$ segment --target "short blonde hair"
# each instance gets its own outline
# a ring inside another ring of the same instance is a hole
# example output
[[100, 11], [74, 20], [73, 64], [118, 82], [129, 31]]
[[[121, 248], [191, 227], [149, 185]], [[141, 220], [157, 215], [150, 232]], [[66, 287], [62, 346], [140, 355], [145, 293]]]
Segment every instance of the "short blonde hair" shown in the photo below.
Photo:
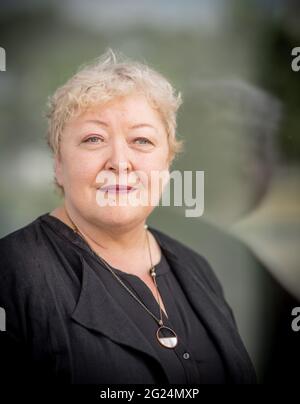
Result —
[[93, 106], [103, 104], [119, 96], [125, 96], [137, 91], [145, 95], [152, 107], [159, 112], [167, 132], [170, 153], [169, 158], [171, 163], [176, 155], [183, 150], [183, 140], [176, 139], [176, 117], [177, 111], [182, 102], [181, 92], [176, 93], [170, 82], [162, 75], [145, 64], [128, 59], [124, 55], [109, 48], [104, 54], [91, 63], [83, 66], [63, 85], [57, 89], [53, 95], [49, 97], [47, 114], [48, 122], [47, 142], [55, 156], [59, 152], [61, 135], [67, 122], [76, 115]]

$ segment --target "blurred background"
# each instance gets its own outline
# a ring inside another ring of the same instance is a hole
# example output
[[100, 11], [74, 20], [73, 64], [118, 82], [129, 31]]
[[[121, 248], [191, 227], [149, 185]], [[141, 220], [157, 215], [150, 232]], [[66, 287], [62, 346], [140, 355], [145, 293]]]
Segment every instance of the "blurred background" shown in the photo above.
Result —
[[0, 46], [6, 50], [6, 72], [0, 72], [0, 237], [29, 223], [41, 214], [50, 211], [61, 202], [53, 186], [52, 159], [46, 144], [46, 121], [44, 117], [48, 96], [83, 64], [100, 55], [109, 47], [130, 57], [147, 63], [168, 77], [184, 98], [178, 117], [178, 137], [185, 140], [185, 150], [172, 167], [177, 170], [203, 170], [205, 174], [205, 214], [198, 218], [185, 218], [185, 207], [158, 207], [150, 217], [149, 223], [189, 245], [208, 259], [222, 283], [226, 297], [234, 311], [240, 332], [256, 368], [260, 383], [294, 382], [297, 375], [295, 369], [300, 360], [300, 333], [291, 331], [292, 308], [300, 305], [300, 75], [292, 70], [292, 49], [300, 45], [300, 2], [289, 0], [177, 0], [168, 1], [150, 0], [14, 1], [2, 0], [0, 7]]

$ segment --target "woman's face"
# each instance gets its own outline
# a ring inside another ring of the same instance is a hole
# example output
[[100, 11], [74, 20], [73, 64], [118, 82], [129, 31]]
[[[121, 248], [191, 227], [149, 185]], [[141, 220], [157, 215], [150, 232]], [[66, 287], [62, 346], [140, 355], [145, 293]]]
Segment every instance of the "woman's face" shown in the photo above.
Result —
[[[145, 96], [137, 93], [123, 97], [119, 97], [103, 105], [92, 108], [70, 120], [66, 125], [62, 134], [60, 146], [60, 153], [55, 159], [55, 170], [57, 181], [64, 188], [65, 200], [76, 212], [86, 220], [104, 226], [116, 226], [137, 224], [145, 219], [159, 202], [162, 190], [168, 180], [169, 158], [169, 149], [167, 135], [164, 125], [158, 112], [150, 106]], [[116, 184], [135, 187], [130, 191], [126, 190], [122, 192], [116, 189]], [[162, 173], [167, 175], [162, 183], [157, 180]], [[106, 186], [112, 186], [107, 190]]]

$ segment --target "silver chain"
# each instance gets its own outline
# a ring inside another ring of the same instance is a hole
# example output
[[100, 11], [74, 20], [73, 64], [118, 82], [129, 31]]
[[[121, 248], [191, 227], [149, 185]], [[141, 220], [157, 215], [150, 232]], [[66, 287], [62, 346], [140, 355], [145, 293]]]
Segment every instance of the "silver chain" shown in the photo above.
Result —
[[[163, 323], [162, 319], [158, 319], [144, 304], [144, 303], [139, 300], [134, 294], [124, 283], [118, 276], [109, 266], [103, 258], [102, 258], [97, 254], [96, 254], [99, 259], [103, 262], [113, 275], [123, 286], [131, 295], [139, 304], [143, 306], [146, 311], [157, 321], [159, 325], [163, 325]], [[160, 308], [160, 305], [159, 306]]]
[[148, 247], [151, 265], [150, 274], [154, 282], [156, 289], [157, 293], [157, 297], [160, 311], [160, 319], [155, 316], [136, 296], [124, 283], [105, 260], [93, 250], [89, 244], [86, 240], [86, 238], [83, 234], [74, 223], [71, 219], [67, 212], [66, 213], [74, 227], [74, 232], [79, 235], [88, 246], [90, 250], [96, 257], [98, 259], [107, 267], [112, 274], [118, 281], [145, 310], [155, 319], [159, 326], [163, 326], [163, 322], [160, 301], [158, 293], [158, 288], [155, 277], [156, 277], [155, 268], [152, 262], [151, 251], [149, 242], [149, 238], [147, 230], [148, 225], [145, 225], [147, 240]]

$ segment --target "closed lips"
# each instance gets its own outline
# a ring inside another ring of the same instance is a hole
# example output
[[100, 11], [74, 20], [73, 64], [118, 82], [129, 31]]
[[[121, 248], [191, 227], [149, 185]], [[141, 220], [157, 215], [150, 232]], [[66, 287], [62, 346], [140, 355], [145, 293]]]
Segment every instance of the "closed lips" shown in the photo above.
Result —
[[118, 184], [114, 185], [104, 186], [100, 188], [103, 191], [122, 192], [127, 192], [133, 190], [137, 189], [136, 188], [128, 185], [123, 185]]

